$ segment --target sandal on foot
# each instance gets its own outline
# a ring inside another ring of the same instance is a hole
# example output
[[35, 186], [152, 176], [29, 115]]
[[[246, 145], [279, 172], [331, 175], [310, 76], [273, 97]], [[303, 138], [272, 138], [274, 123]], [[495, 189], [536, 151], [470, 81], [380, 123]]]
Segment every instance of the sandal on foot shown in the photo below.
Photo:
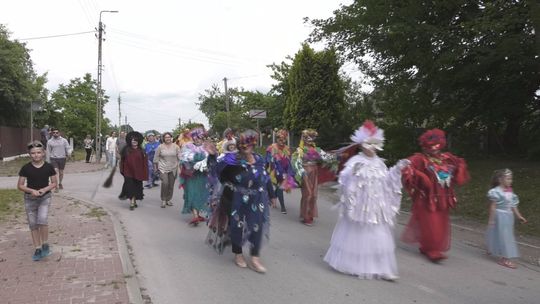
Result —
[[517, 267], [514, 263], [509, 260], [505, 259], [504, 260], [500, 260], [498, 263], [499, 265], [507, 267], [512, 269], [516, 269]]

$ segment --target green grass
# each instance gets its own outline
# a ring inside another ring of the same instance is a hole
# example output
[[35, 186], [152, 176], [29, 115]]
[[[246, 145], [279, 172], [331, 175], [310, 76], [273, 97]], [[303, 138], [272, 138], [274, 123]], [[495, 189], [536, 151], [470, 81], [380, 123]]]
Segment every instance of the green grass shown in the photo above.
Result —
[[17, 217], [21, 215], [23, 211], [23, 195], [21, 191], [12, 189], [0, 189], [0, 222], [4, 222], [11, 217]]
[[[486, 196], [487, 192], [490, 188], [491, 178], [494, 170], [499, 169], [508, 168], [512, 170], [514, 174], [513, 178], [514, 182], [513, 189], [520, 199], [520, 203], [518, 207], [523, 216], [529, 221], [525, 224], [518, 224], [517, 219], [515, 228], [517, 233], [535, 236], [540, 236], [540, 205], [538, 201], [540, 194], [538, 187], [540, 186], [540, 162], [508, 160], [472, 160], [468, 162], [471, 179], [466, 185], [457, 188], [456, 192], [458, 201], [457, 207], [451, 214], [475, 220], [481, 223], [487, 223], [488, 215], [488, 202]], [[402, 205], [404, 210], [410, 210], [411, 200], [406, 194]]]
[[520, 233], [529, 235], [540, 236], [540, 207], [538, 200], [540, 193], [538, 189], [540, 185], [540, 162], [501, 160], [480, 160], [469, 162], [469, 170], [471, 177], [470, 182], [457, 190], [458, 200], [458, 207], [455, 214], [465, 217], [487, 222], [488, 214], [488, 202], [486, 196], [487, 192], [490, 188], [491, 177], [494, 170], [499, 169], [508, 168], [512, 170], [514, 183], [513, 188], [520, 200], [519, 209], [523, 216], [529, 221], [526, 225], [516, 224], [516, 231]]
[[75, 149], [72, 154], [71, 161], [80, 161], [85, 160], [86, 154], [85, 150], [83, 149]]
[[29, 162], [30, 162], [30, 157], [20, 157], [16, 159], [11, 161], [0, 161], [0, 176], [17, 176], [19, 171], [23, 165]]

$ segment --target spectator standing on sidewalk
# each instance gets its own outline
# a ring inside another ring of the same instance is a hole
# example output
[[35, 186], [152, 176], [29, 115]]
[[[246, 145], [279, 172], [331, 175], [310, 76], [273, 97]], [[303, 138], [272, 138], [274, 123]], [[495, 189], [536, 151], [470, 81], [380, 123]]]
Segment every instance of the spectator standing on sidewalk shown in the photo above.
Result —
[[156, 142], [155, 134], [151, 132], [147, 134], [147, 142], [145, 145], [145, 151], [148, 158], [148, 174], [147, 185], [144, 187], [151, 188], [158, 185], [155, 183], [158, 178], [153, 170], [153, 161], [155, 154], [156, 149], [157, 149], [160, 144], [157, 140]]
[[165, 208], [167, 206], [171, 206], [174, 204], [171, 202], [173, 195], [175, 180], [177, 176], [180, 157], [180, 147], [172, 142], [173, 137], [171, 133], [167, 132], [163, 134], [164, 143], [158, 146], [155, 152], [155, 155], [153, 159], [153, 163], [154, 171], [159, 173], [159, 176], [161, 180], [161, 208]]
[[58, 183], [54, 192], [58, 192], [58, 189], [64, 189], [62, 184], [66, 160], [69, 155], [69, 151], [70, 147], [68, 141], [60, 135], [59, 129], [55, 128], [51, 128], [52, 136], [47, 143], [47, 157], [50, 161], [50, 163], [55, 169], [58, 175]]
[[111, 131], [111, 136], [107, 139], [106, 144], [106, 151], [107, 155], [108, 167], [113, 168], [116, 164], [116, 153], [117, 135], [115, 131]]
[[51, 201], [51, 190], [56, 187], [57, 180], [55, 168], [50, 164], [45, 161], [45, 153], [43, 144], [37, 140], [27, 145], [32, 162], [27, 163], [20, 169], [17, 187], [19, 190], [24, 192], [24, 196], [25, 208], [35, 250], [32, 260], [38, 261], [42, 258], [48, 256], [50, 252], [48, 241], [48, 211]]
[[93, 144], [94, 140], [92, 139], [90, 134], [87, 134], [87, 135], [83, 142], [85, 151], [86, 151], [86, 163], [89, 163], [93, 148]]

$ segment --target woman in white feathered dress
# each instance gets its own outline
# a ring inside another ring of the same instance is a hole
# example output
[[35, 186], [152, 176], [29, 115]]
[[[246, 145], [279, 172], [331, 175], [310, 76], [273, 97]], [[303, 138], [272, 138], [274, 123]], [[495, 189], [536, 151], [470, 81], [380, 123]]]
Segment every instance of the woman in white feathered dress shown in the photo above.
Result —
[[337, 271], [357, 276], [367, 279], [375, 279], [396, 280], [398, 276], [393, 229], [395, 218], [399, 211], [401, 198], [401, 170], [410, 164], [409, 160], [400, 160], [395, 167], [388, 169], [383, 160], [377, 156], [376, 150], [381, 150], [384, 142], [383, 130], [376, 127], [369, 119], [354, 134], [351, 139], [361, 145], [362, 152], [348, 160], [339, 176], [340, 191], [339, 218], [332, 235], [331, 244], [323, 260]]

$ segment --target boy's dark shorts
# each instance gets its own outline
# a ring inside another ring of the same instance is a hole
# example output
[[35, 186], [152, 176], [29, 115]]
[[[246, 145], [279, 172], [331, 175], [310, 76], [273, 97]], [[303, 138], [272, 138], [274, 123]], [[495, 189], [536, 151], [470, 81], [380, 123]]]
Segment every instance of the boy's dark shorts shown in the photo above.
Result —
[[50, 161], [51, 164], [55, 169], [64, 170], [66, 162], [66, 158], [52, 158], [51, 156]]

